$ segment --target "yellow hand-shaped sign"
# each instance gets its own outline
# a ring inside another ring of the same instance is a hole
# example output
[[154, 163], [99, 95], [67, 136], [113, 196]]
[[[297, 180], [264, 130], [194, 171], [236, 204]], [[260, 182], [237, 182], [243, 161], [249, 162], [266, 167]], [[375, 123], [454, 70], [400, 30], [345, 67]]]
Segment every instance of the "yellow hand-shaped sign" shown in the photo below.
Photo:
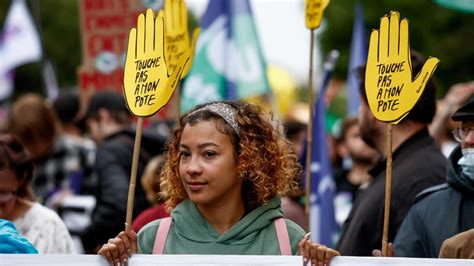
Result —
[[422, 94], [427, 83], [440, 61], [436, 58], [430, 58], [426, 61], [421, 70], [413, 81], [412, 74], [410, 54], [408, 23], [407, 19], [400, 20], [399, 13], [392, 11], [389, 17], [385, 16], [381, 18], [380, 26], [380, 30], [373, 30], [371, 34], [370, 39], [366, 71], [365, 87], [368, 100], [371, 111], [378, 120], [395, 124], [401, 121], [415, 105]]
[[323, 16], [323, 12], [325, 8], [326, 8], [330, 1], [331, 0], [305, 0], [305, 17], [306, 27], [310, 29], [315, 29], [319, 27]]
[[170, 70], [173, 71], [176, 67], [181, 55], [185, 53], [190, 53], [190, 62], [186, 66], [180, 78], [184, 78], [187, 74], [192, 65], [195, 47], [200, 28], [196, 28], [193, 33], [192, 45], [190, 47], [190, 41], [188, 31], [188, 18], [186, 6], [184, 0], [166, 0], [164, 8], [165, 16], [165, 32], [166, 36], [165, 47], [165, 52], [166, 60]]
[[128, 109], [136, 116], [149, 116], [154, 114], [167, 104], [177, 85], [184, 69], [189, 62], [189, 53], [182, 54], [177, 61], [175, 70], [171, 71], [164, 57], [164, 43], [165, 35], [164, 16], [161, 10], [154, 19], [153, 10], [147, 9], [146, 15], [140, 14], [138, 18], [137, 28], [132, 28], [130, 31], [124, 73], [124, 93]]

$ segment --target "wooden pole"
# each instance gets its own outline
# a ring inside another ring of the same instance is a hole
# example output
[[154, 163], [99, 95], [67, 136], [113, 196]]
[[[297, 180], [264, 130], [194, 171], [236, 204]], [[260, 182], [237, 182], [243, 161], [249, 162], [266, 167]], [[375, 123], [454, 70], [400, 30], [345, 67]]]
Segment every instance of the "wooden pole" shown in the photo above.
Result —
[[385, 198], [384, 221], [382, 241], [382, 256], [387, 257], [388, 239], [389, 222], [390, 214], [390, 206], [391, 194], [392, 172], [392, 124], [388, 123], [387, 126], [387, 152], [386, 175]]
[[309, 217], [310, 213], [310, 202], [311, 180], [311, 165], [312, 143], [312, 129], [313, 99], [313, 63], [314, 29], [310, 29], [310, 58], [309, 67], [308, 90], [309, 117], [307, 129], [307, 134], [306, 159], [305, 166], [306, 164], [305, 183], [306, 186], [305, 191], [305, 198], [306, 196], [305, 207], [306, 220], [308, 227], [309, 231], [310, 219]]
[[137, 128], [135, 138], [133, 154], [131, 174], [130, 181], [128, 197], [127, 209], [126, 218], [126, 225], [125, 230], [127, 233], [131, 231], [132, 218], [133, 214], [134, 201], [136, 182], [139, 155], [140, 153], [140, 149], [142, 133], [143, 123], [143, 117], [138, 117], [137, 124]]
[[175, 93], [177, 93], [176, 100], [177, 98], [177, 115], [176, 122], [180, 122], [179, 121], [181, 114], [181, 91], [182, 87], [180, 82], [175, 90]]

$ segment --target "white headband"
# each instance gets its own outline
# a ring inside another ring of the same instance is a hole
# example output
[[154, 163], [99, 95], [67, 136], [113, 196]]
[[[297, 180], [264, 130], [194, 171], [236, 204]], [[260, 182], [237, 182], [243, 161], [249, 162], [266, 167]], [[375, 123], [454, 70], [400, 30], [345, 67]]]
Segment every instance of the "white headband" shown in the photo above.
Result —
[[227, 124], [229, 124], [235, 131], [240, 138], [239, 130], [239, 126], [237, 122], [236, 121], [237, 110], [235, 108], [228, 104], [223, 102], [218, 102], [216, 103], [212, 103], [204, 106], [194, 111], [188, 115], [188, 117], [197, 113], [198, 112], [207, 110], [219, 116], [225, 120]]

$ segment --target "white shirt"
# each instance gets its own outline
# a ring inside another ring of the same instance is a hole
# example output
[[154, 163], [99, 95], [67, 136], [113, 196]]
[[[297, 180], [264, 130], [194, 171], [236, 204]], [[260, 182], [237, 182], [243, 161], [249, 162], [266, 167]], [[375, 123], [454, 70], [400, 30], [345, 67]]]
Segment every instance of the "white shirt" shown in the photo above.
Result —
[[38, 203], [34, 203], [32, 207], [21, 217], [14, 221], [18, 231], [34, 245], [40, 254], [56, 254], [60, 253], [69, 254], [77, 254], [76, 249], [73, 241], [64, 223], [58, 215], [53, 211], [45, 207]]

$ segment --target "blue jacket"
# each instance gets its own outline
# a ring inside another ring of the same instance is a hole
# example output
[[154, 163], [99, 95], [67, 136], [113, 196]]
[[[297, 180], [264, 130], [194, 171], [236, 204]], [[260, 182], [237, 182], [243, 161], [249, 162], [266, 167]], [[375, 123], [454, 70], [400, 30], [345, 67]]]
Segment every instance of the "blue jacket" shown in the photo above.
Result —
[[429, 188], [418, 194], [412, 207], [399, 230], [394, 242], [395, 255], [398, 257], [426, 257], [437, 258], [443, 241], [461, 232], [474, 228], [474, 182], [462, 173], [460, 166], [457, 163], [463, 154], [458, 146], [451, 154], [448, 160], [447, 171], [447, 183]]
[[37, 254], [38, 252], [34, 245], [21, 235], [17, 230], [14, 224], [8, 220], [0, 219], [0, 254]]

